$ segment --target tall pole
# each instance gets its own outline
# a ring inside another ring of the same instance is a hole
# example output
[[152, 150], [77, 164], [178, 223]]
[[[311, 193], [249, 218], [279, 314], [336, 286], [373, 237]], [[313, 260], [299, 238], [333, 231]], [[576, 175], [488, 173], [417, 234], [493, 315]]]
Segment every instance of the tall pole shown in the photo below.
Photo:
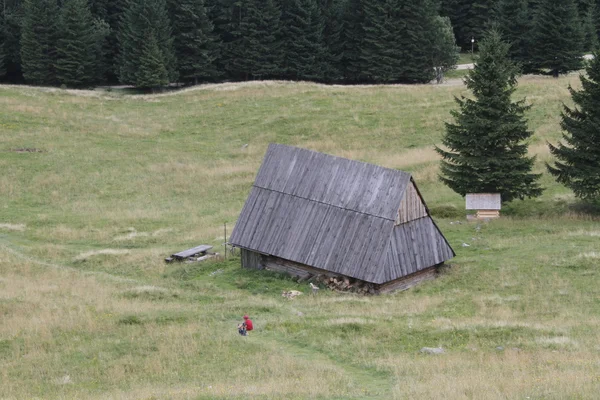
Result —
[[475, 40], [473, 36], [471, 40], [472, 48], [472, 52], [471, 50], [472, 56], [472, 61], [474, 61], [474, 44]]

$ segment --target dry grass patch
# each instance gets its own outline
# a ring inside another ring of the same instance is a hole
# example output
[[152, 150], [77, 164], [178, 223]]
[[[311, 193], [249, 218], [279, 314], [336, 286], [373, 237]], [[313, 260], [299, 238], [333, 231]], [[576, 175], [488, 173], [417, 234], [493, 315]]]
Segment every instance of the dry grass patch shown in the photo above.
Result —
[[21, 232], [26, 230], [26, 225], [24, 224], [0, 223], [0, 230], [17, 231]]
[[100, 250], [94, 250], [85, 252], [80, 254], [73, 259], [76, 261], [80, 261], [85, 260], [92, 257], [102, 255], [109, 255], [113, 256], [120, 255], [125, 255], [130, 253], [130, 251], [126, 249], [102, 249]]
[[436, 356], [431, 355], [391, 357], [377, 360], [376, 364], [382, 368], [390, 369], [397, 380], [393, 398], [400, 399], [409, 398], [432, 399], [440, 398], [441, 393], [445, 399], [482, 399], [539, 398], [556, 399], [571, 398], [596, 399], [599, 382], [600, 368], [595, 355], [588, 352], [553, 352], [534, 353], [509, 349], [498, 354], [477, 352], [452, 353]]

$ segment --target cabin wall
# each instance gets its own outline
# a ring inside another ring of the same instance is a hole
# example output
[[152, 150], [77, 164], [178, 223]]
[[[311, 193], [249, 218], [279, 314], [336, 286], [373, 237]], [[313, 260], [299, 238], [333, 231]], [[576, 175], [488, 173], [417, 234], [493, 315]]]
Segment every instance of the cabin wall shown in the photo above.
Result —
[[401, 201], [397, 217], [394, 225], [398, 225], [427, 216], [427, 210], [412, 180], [407, 186], [404, 196]]
[[[337, 277], [344, 276], [323, 270], [273, 256], [268, 256], [242, 249], [242, 255], [246, 251], [247, 257], [242, 256], [242, 262], [251, 263], [250, 265], [258, 265], [261, 267], [256, 269], [263, 269], [285, 273], [301, 279], [308, 279], [314, 276], [319, 275], [330, 277]], [[406, 290], [422, 282], [435, 279], [439, 265], [430, 267], [399, 279], [375, 286], [376, 293], [387, 293]], [[246, 266], [246, 268], [254, 268], [251, 266]]]
[[435, 279], [437, 275], [438, 271], [438, 266], [433, 266], [407, 276], [389, 282], [384, 284], [379, 285], [377, 289], [379, 293], [387, 293], [406, 290], [422, 282]]
[[241, 261], [242, 267], [250, 269], [255, 269], [260, 270], [265, 268], [262, 262], [262, 254], [258, 253], [242, 248], [241, 251]]
[[265, 269], [289, 274], [292, 276], [298, 277], [302, 279], [308, 279], [313, 276], [317, 275], [332, 276], [338, 276], [338, 274], [334, 274], [327, 271], [299, 263], [273, 256], [262, 256], [262, 264], [264, 265]]

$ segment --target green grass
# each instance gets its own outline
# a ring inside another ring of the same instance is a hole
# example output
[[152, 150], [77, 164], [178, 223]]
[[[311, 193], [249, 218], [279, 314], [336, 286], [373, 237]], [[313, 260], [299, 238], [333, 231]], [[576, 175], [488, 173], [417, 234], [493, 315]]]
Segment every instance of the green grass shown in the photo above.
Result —
[[[595, 398], [600, 388], [599, 352], [600, 298], [598, 283], [600, 225], [597, 210], [582, 208], [568, 191], [544, 174], [545, 194], [538, 199], [514, 202], [503, 209], [501, 219], [490, 223], [466, 223], [463, 200], [437, 181], [437, 156], [431, 147], [439, 142], [456, 96], [468, 94], [462, 85], [344, 87], [289, 83], [223, 84], [160, 96], [126, 96], [118, 92], [76, 92], [19, 87], [0, 87], [0, 377], [3, 398], [249, 398], [398, 398]], [[457, 256], [441, 277], [405, 292], [375, 297], [360, 297], [321, 290], [317, 297], [309, 296], [306, 285], [275, 273], [241, 270], [237, 256], [195, 264], [164, 264], [164, 256], [206, 242], [223, 254], [223, 223], [231, 232], [269, 142], [285, 143], [410, 171]], [[535, 134], [529, 150], [538, 156], [537, 172], [549, 158], [545, 142], [559, 139], [558, 112], [569, 101], [567, 85], [579, 86], [576, 74], [558, 79], [524, 77], [516, 94], [533, 106], [527, 117]], [[238, 337], [235, 327], [245, 313], [252, 315], [257, 329], [248, 338]], [[444, 346], [445, 354], [431, 357], [418, 352], [423, 347]], [[283, 289], [306, 292], [292, 301], [280, 296]], [[40, 152], [16, 152], [24, 148], [36, 148]]]

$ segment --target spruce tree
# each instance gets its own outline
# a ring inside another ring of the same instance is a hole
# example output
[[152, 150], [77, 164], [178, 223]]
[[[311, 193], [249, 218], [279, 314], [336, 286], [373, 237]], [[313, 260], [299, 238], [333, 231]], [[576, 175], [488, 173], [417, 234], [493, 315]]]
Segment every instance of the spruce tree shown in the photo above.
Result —
[[434, 41], [431, 33], [435, 30], [434, 21], [436, 15], [434, 5], [431, 1], [427, 0], [416, 2], [412, 0], [374, 0], [365, 2], [363, 6], [364, 14], [363, 30], [365, 35], [362, 45], [362, 55], [363, 73], [370, 80], [376, 82], [401, 82], [418, 83], [429, 82], [434, 76], [434, 68], [431, 57], [431, 51]]
[[51, 85], [57, 83], [55, 66], [57, 59], [56, 44], [58, 37], [58, 22], [59, 10], [56, 0], [25, 0], [24, 7], [24, 14], [22, 23], [21, 46], [21, 56], [23, 72], [25, 78], [28, 83], [39, 85]]
[[599, 40], [596, 28], [595, 18], [597, 13], [597, 11], [595, 3], [590, 3], [587, 9], [583, 12], [582, 19], [583, 41], [583, 51], [586, 52], [594, 51], [598, 48], [599, 44]]
[[435, 43], [435, 37], [431, 37], [436, 33], [435, 20], [437, 16], [436, 1], [432, 0], [423, 0], [419, 1], [409, 0], [398, 0], [397, 17], [401, 25], [397, 29], [399, 46], [403, 49], [404, 57], [404, 64], [399, 74], [399, 81], [410, 83], [426, 83], [430, 81], [434, 78], [434, 71], [431, 56], [431, 49]]
[[338, 70], [346, 83], [355, 83], [362, 82], [365, 78], [363, 71], [363, 64], [362, 51], [365, 34], [363, 29], [364, 19], [363, 0], [347, 0], [341, 5], [342, 23], [340, 45], [340, 58]]
[[509, 55], [511, 59], [515, 61], [522, 67], [524, 72], [529, 70], [528, 62], [529, 58], [528, 50], [530, 33], [532, 26], [529, 7], [530, 0], [500, 0], [495, 13], [497, 25], [501, 31], [504, 40], [510, 43]]
[[[141, 70], [142, 64], [142, 57], [145, 57], [145, 68], [155, 63], [154, 57], [160, 57], [161, 64], [160, 71], [164, 68], [167, 72], [167, 81], [172, 82], [177, 79], [176, 60], [173, 48], [170, 23], [166, 9], [165, 0], [130, 0], [122, 14], [119, 36], [120, 49], [119, 54], [119, 78], [122, 83], [136, 85], [140, 82], [145, 81], [148, 73]], [[148, 47], [147, 41], [151, 37], [159, 51]], [[143, 75], [144, 79], [139, 78], [139, 74]], [[156, 73], [161, 77], [161, 73]]]
[[445, 73], [450, 70], [456, 68], [456, 64], [459, 58], [460, 49], [457, 45], [451, 24], [450, 19], [446, 17], [437, 16], [434, 20], [432, 32], [431, 60], [436, 72], [436, 79], [439, 84], [443, 81]]
[[152, 89], [163, 86], [169, 83], [169, 77], [167, 69], [164, 62], [164, 58], [158, 43], [154, 32], [150, 29], [148, 29], [141, 50], [138, 70], [135, 76], [136, 76], [135, 86], [139, 88]]
[[441, 14], [450, 18], [454, 28], [457, 42], [462, 49], [466, 51], [471, 51], [471, 39], [475, 38], [477, 44], [485, 31], [489, 22], [493, 16], [496, 0], [441, 0]]
[[96, 41], [94, 21], [86, 0], [66, 0], [62, 6], [59, 25], [59, 39], [57, 43], [57, 57], [56, 70], [58, 82], [71, 87], [80, 87], [92, 84], [97, 80], [96, 69]]
[[6, 68], [5, 61], [6, 63], [5, 44], [6, 39], [5, 28], [5, 23], [4, 12], [0, 16], [0, 77], [3, 77], [6, 73]]
[[340, 64], [343, 51], [342, 37], [343, 31], [343, 13], [345, 0], [321, 0], [320, 4], [321, 12], [324, 22], [323, 40], [324, 40], [325, 53], [324, 66], [328, 69], [325, 73], [329, 82], [341, 81], [342, 77], [342, 68]]
[[281, 12], [273, 0], [247, 0], [240, 3], [240, 19], [233, 33], [235, 37], [229, 45], [230, 58], [229, 69], [233, 75], [245, 80], [252, 78], [262, 79], [276, 76], [279, 72], [282, 62], [282, 55], [280, 42], [278, 37], [280, 33], [280, 20]]
[[23, 6], [19, 0], [12, 3], [8, 2], [2, 11], [4, 30], [4, 44], [3, 48], [4, 54], [4, 58], [5, 80], [12, 82], [21, 82], [23, 78], [21, 66], [21, 37], [23, 14]]
[[534, 134], [528, 130], [527, 123], [523, 115], [528, 108], [523, 101], [512, 102], [511, 97], [516, 89], [518, 68], [507, 56], [509, 47], [497, 31], [489, 31], [480, 43], [479, 59], [474, 69], [470, 71], [466, 79], [467, 88], [473, 92], [473, 98], [455, 98], [459, 106], [459, 111], [451, 111], [456, 122], [446, 124], [446, 132], [442, 142], [449, 150], [436, 147], [437, 152], [442, 156], [440, 180], [462, 196], [468, 193], [500, 193], [504, 202], [519, 198], [540, 196], [542, 190], [537, 182], [541, 175], [531, 173], [535, 157], [527, 157], [527, 144], [523, 142]]
[[577, 6], [573, 0], [542, 0], [537, 8], [532, 30], [530, 47], [529, 52], [532, 66], [539, 70], [548, 70], [555, 76], [582, 68], [583, 38]]
[[362, 73], [369, 82], [377, 82], [384, 83], [397, 81], [403, 65], [407, 60], [407, 56], [400, 43], [400, 26], [401, 20], [398, 12], [397, 1], [375, 0], [363, 2], [364, 19], [362, 26], [364, 37], [361, 48]]
[[600, 0], [597, 0], [597, 1], [594, 8], [594, 13], [593, 17], [596, 29], [598, 40], [600, 44]]
[[197, 84], [199, 80], [211, 80], [219, 75], [215, 63], [218, 56], [219, 44], [217, 38], [213, 32], [213, 25], [208, 16], [204, 0], [176, 0], [171, 2], [174, 45], [175, 53], [177, 59], [179, 75], [181, 79], [187, 82], [192, 82]]
[[556, 145], [549, 144], [550, 151], [557, 159], [553, 165], [547, 164], [548, 169], [558, 182], [573, 190], [576, 196], [585, 200], [600, 201], [600, 53], [596, 52], [595, 57], [586, 68], [587, 76], [581, 75], [582, 90], [577, 91], [570, 87], [569, 88], [575, 107], [571, 108], [565, 105], [562, 114], [561, 126], [564, 132], [562, 136], [564, 143], [560, 142]]
[[327, 69], [324, 65], [325, 51], [323, 37], [324, 23], [316, 0], [289, 0], [282, 15], [283, 35], [286, 45], [284, 49], [284, 67], [288, 78], [296, 80], [308, 80], [321, 81], [328, 78], [325, 74]]
[[276, 0], [254, 0], [255, 4], [259, 4], [259, 18], [257, 22], [258, 40], [259, 45], [258, 50], [259, 59], [261, 60], [257, 67], [253, 73], [254, 77], [264, 79], [278, 77], [281, 73], [283, 66], [283, 44], [281, 40], [281, 8]]

